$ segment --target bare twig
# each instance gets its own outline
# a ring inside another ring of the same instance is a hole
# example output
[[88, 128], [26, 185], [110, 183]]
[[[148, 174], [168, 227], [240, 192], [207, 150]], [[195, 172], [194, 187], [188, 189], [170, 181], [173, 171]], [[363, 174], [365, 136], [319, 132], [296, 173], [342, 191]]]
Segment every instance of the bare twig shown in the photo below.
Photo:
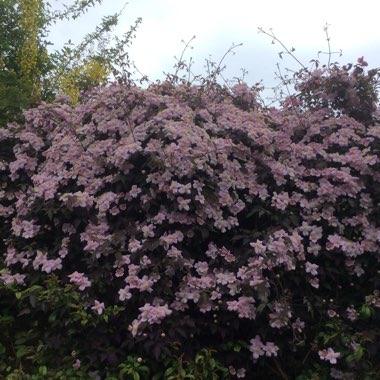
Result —
[[327, 66], [328, 70], [330, 70], [331, 58], [333, 54], [339, 54], [341, 57], [342, 53], [342, 50], [333, 52], [331, 49], [330, 38], [330, 36], [328, 32], [328, 29], [330, 25], [326, 23], [326, 24], [323, 29], [325, 33], [326, 37], [327, 44], [328, 50], [327, 52], [319, 51], [318, 54], [319, 57], [319, 54], [327, 54], [328, 56], [328, 61]]
[[137, 142], [137, 141], [134, 135], [133, 128], [131, 124], [130, 119], [127, 115], [126, 117], [127, 123], [129, 128], [134, 141]]
[[[279, 77], [282, 81], [290, 98], [291, 94], [289, 90], [288, 84], [284, 77], [283, 77], [280, 66], [281, 65], [277, 64], [278, 72], [279, 73]], [[304, 122], [302, 119], [300, 114], [293, 104], [291, 104], [291, 108], [297, 117], [300, 123], [304, 128], [305, 126]]]
[[153, 84], [152, 80], [151, 82], [147, 75], [143, 74], [136, 65], [134, 61], [132, 61], [133, 68], [141, 75], [140, 83], [142, 83], [144, 81], [148, 82], [149, 85], [152, 85]]
[[[270, 28], [270, 32], [265, 31], [262, 27], [260, 27], [258, 28], [259, 32], [263, 33], [273, 39], [272, 43], [277, 42], [284, 48], [286, 53], [292, 57], [302, 68], [307, 69], [307, 67], [293, 54], [294, 48], [288, 49], [281, 40], [278, 39]], [[280, 53], [280, 57], [283, 52]]]
[[180, 57], [176, 65], [176, 70], [174, 76], [175, 77], [177, 77], [178, 73], [184, 65], [183, 57], [185, 53], [188, 49], [189, 47], [192, 48], [190, 45], [190, 43], [196, 38], [195, 34], [186, 44], [182, 39], [182, 41], [185, 45]]
[[242, 43], [238, 44], [232, 44], [232, 45], [225, 53], [220, 60], [217, 66], [216, 71], [218, 73], [220, 73], [221, 69], [221, 66], [227, 55], [231, 53], [234, 54], [235, 54], [234, 50], [238, 47], [242, 46], [244, 44]]
[[328, 32], [328, 26], [329, 26], [326, 22], [325, 28], [324, 26], [324, 31], [326, 35], [326, 39], [328, 47], [328, 67], [330, 67], [331, 56], [332, 52], [331, 54], [330, 38]]
[[289, 380], [289, 378], [286, 374], [281, 367], [281, 366], [279, 362], [276, 358], [274, 358], [274, 362], [277, 369], [279, 373], [280, 373], [283, 380]]

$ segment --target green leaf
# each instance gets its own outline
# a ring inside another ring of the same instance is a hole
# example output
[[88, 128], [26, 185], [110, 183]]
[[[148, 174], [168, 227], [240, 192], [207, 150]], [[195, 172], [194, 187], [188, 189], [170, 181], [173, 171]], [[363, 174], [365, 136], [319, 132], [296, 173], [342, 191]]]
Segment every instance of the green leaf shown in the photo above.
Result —
[[233, 348], [234, 352], [240, 352], [241, 350], [241, 346], [239, 345], [235, 345]]
[[365, 305], [363, 305], [360, 310], [360, 314], [363, 319], [367, 319], [370, 318], [371, 314], [371, 308], [369, 306]]
[[149, 367], [145, 366], [140, 366], [139, 369], [140, 372], [147, 373], [147, 375], [150, 371]]
[[35, 308], [37, 302], [35, 301], [37, 301], [37, 297], [34, 295], [30, 295], [29, 297], [29, 301], [32, 307]]
[[195, 363], [197, 364], [205, 359], [203, 355], [199, 354], [197, 354], [195, 358]]
[[258, 314], [262, 313], [265, 308], [266, 308], [267, 304], [266, 303], [262, 303], [257, 307], [256, 312]]
[[348, 355], [346, 358], [346, 362], [350, 364], [351, 363], [354, 361], [354, 355], [352, 354]]
[[40, 366], [39, 369], [39, 374], [43, 376], [45, 376], [47, 373], [47, 367], [45, 366]]
[[356, 348], [353, 355], [354, 355], [354, 358], [356, 362], [358, 362], [362, 359], [364, 352], [364, 351], [363, 347], [360, 346]]
[[16, 357], [19, 359], [23, 357], [28, 354], [30, 350], [29, 351], [29, 347], [23, 345], [18, 347], [16, 353]]
[[50, 323], [54, 322], [56, 319], [56, 313], [54, 312], [50, 314], [48, 320]]
[[175, 368], [171, 367], [169, 368], [165, 371], [164, 376], [167, 377], [174, 373], [175, 372]]

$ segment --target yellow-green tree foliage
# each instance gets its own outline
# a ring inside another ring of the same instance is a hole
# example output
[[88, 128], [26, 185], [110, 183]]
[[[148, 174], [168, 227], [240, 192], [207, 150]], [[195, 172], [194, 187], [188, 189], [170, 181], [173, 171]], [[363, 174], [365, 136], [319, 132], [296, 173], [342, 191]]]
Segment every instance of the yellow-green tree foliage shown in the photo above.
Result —
[[62, 93], [70, 96], [74, 105], [78, 103], [81, 91], [86, 91], [90, 89], [106, 83], [110, 71], [106, 62], [100, 59], [91, 57], [75, 65], [65, 74], [60, 79], [59, 84], [59, 88]]
[[39, 33], [40, 29], [39, 20], [39, 15], [42, 9], [42, 0], [18, 0], [18, 8], [20, 15], [20, 28], [23, 38], [18, 54], [20, 75], [23, 81], [27, 84], [30, 91], [31, 103], [34, 103], [40, 100], [41, 96], [40, 74], [41, 75], [39, 64]]

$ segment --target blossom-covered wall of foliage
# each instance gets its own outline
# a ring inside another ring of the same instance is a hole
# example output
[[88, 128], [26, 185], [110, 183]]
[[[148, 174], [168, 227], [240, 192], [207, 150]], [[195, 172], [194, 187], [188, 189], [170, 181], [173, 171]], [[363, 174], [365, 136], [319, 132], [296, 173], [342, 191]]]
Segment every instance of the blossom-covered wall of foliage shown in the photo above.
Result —
[[[335, 101], [329, 87], [321, 84], [323, 101], [310, 103], [316, 97], [315, 82], [334, 81], [334, 71], [317, 71], [300, 79], [300, 93], [288, 99], [279, 109], [260, 107], [254, 90], [241, 83], [229, 89], [216, 84], [201, 86], [165, 82], [143, 89], [133, 85], [114, 85], [91, 92], [83, 103], [73, 108], [63, 96], [51, 104], [42, 104], [25, 112], [25, 125], [12, 124], [0, 132], [2, 147], [13, 147], [1, 164], [2, 269], [0, 274], [3, 335], [0, 339], [0, 349], [4, 359], [0, 372], [12, 369], [42, 377], [50, 373], [57, 377], [97, 378], [188, 379], [246, 378], [251, 379], [376, 379], [379, 372], [379, 354], [380, 145], [380, 128], [374, 103], [357, 117]], [[355, 74], [347, 68], [347, 75], [368, 78], [363, 70]]]

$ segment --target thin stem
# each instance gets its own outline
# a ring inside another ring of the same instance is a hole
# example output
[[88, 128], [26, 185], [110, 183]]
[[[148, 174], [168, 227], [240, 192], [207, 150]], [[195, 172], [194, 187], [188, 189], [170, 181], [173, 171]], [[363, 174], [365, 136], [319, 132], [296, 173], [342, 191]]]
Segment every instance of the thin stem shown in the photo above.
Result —
[[308, 357], [312, 350], [309, 350], [306, 354], [302, 362], [302, 364], [306, 364], [305, 363]]
[[338, 53], [337, 51], [333, 52], [331, 49], [330, 38], [328, 31], [328, 29], [330, 25], [326, 23], [325, 27], [323, 29], [325, 33], [326, 37], [327, 44], [328, 48], [328, 51], [326, 52], [319, 51], [318, 54], [319, 57], [319, 54], [326, 54], [328, 55], [328, 59], [327, 68], [330, 72], [330, 67], [332, 55], [335, 54], [340, 54], [340, 56], [342, 55], [342, 51], [341, 49]]
[[266, 32], [262, 27], [258, 27], [259, 31], [272, 38], [274, 42], [275, 41], [278, 42], [285, 50], [285, 52], [291, 56], [302, 68], [307, 69], [307, 68], [292, 52], [295, 49], [290, 50], [284, 45], [282, 41], [277, 38], [272, 31], [270, 32]]
[[153, 83], [153, 82], [149, 80], [148, 76], [143, 74], [136, 65], [134, 61], [132, 63], [133, 67], [141, 76], [140, 84], [141, 83], [144, 81], [148, 82], [149, 85], [152, 85]]
[[[279, 73], [279, 77], [282, 81], [285, 86], [287, 92], [289, 96], [291, 96], [287, 83], [285, 79], [282, 74], [281, 69], [278, 63], [277, 66]], [[300, 123], [304, 128], [305, 126], [305, 125], [302, 119], [301, 120], [301, 116], [296, 108], [291, 103], [291, 107], [294, 112], [296, 115]]]
[[275, 357], [274, 360], [275, 365], [283, 380], [289, 380], [288, 376], [286, 374], [281, 367], [281, 366], [279, 362]]
[[133, 138], [134, 141], [137, 142], [135, 137], [134, 134], [132, 126], [130, 120], [128, 116], [126, 116], [128, 126], [131, 132], [131, 134]]
[[178, 61], [176, 71], [174, 75], [174, 77], [177, 77], [179, 71], [184, 63], [183, 61], [183, 57], [185, 53], [189, 47], [191, 42], [196, 38], [195, 34], [186, 44], [185, 42], [185, 46]]
[[228, 49], [222, 57], [215, 71], [217, 73], [221, 70], [221, 68], [220, 70], [221, 65], [228, 54], [233, 53], [233, 50], [243, 45], [243, 43], [241, 43], [236, 45], [234, 44]]
[[326, 27], [325, 25], [324, 30], [326, 35], [326, 39], [328, 47], [328, 69], [330, 66], [331, 58], [332, 52], [331, 54], [330, 38], [328, 32], [328, 28], [329, 26], [326, 22]]
[[281, 373], [277, 370], [267, 363], [264, 362], [264, 366], [266, 367], [274, 373], [279, 376], [281, 376]]

